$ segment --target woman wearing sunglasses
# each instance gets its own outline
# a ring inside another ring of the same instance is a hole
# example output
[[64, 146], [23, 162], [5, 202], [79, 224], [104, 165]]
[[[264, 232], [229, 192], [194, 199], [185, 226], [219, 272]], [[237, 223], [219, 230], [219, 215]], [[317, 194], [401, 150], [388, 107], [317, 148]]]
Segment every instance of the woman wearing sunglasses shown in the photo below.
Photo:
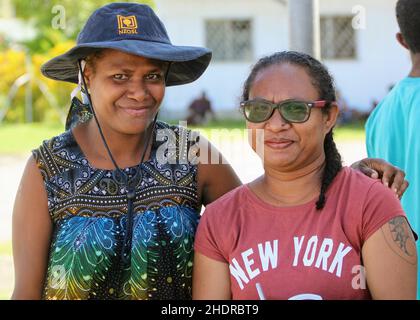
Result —
[[253, 182], [237, 188], [207, 206], [199, 225], [196, 236], [193, 278], [193, 299], [415, 299], [417, 263], [415, 239], [398, 199], [393, 192], [378, 181], [371, 179], [348, 167], [343, 167], [333, 139], [333, 130], [338, 114], [334, 85], [330, 74], [320, 62], [305, 54], [294, 52], [282, 52], [262, 59], [256, 64], [245, 83], [241, 108], [253, 137], [251, 144], [255, 151], [259, 131], [263, 132], [264, 152], [263, 156], [264, 174]]

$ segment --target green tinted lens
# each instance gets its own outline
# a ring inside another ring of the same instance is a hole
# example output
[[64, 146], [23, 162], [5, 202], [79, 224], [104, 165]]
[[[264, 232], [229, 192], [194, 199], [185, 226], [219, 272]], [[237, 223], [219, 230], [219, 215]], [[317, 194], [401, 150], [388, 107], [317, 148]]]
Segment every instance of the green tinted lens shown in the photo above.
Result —
[[269, 104], [262, 102], [257, 102], [253, 101], [253, 102], [246, 103], [244, 106], [245, 115], [248, 121], [253, 122], [262, 122], [268, 119], [269, 118], [272, 111], [271, 107]]
[[307, 120], [309, 115], [310, 110], [309, 106], [305, 103], [303, 102], [291, 101], [285, 103], [281, 105], [280, 112], [284, 119], [290, 122], [303, 122]]

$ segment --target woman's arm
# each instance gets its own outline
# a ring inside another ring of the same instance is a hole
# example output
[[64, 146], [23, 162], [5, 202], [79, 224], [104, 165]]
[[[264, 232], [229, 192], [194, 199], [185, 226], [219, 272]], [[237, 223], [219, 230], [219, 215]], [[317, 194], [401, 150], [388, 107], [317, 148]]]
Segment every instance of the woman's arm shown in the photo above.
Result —
[[52, 223], [49, 215], [48, 208], [47, 196], [42, 177], [40, 172], [33, 157], [28, 160], [16, 196], [13, 213], [13, 252], [15, 275], [15, 285], [12, 299], [40, 299], [42, 294], [42, 288], [45, 276], [52, 229]]
[[231, 300], [230, 280], [229, 264], [209, 258], [196, 251], [194, 256], [193, 279], [193, 287], [192, 291], [194, 300]]
[[416, 299], [417, 283], [417, 254], [415, 241], [411, 230], [405, 218], [401, 216], [392, 219], [385, 224], [367, 239], [362, 249], [362, 253], [365, 269], [367, 284], [373, 299]]
[[214, 201], [228, 192], [234, 189], [242, 184], [239, 178], [236, 174], [231, 166], [216, 148], [202, 136], [200, 136], [200, 162], [198, 165], [198, 180], [199, 198], [204, 206]]

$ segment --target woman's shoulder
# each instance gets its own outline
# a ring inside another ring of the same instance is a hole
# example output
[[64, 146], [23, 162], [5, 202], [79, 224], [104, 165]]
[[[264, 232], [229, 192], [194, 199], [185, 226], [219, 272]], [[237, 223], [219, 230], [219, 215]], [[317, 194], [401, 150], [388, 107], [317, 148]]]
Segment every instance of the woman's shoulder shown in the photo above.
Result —
[[349, 177], [348, 182], [351, 187], [353, 193], [355, 193], [363, 199], [364, 199], [365, 207], [370, 202], [374, 200], [383, 204], [388, 204], [390, 209], [392, 207], [391, 204], [397, 204], [397, 207], [400, 207], [400, 202], [395, 193], [391, 189], [390, 187], [384, 185], [381, 179], [374, 179], [365, 175], [361, 172], [357, 170], [351, 168], [347, 168]]
[[385, 211], [394, 210], [400, 211], [401, 206], [399, 200], [393, 191], [388, 187], [384, 185], [380, 179], [372, 179], [359, 171], [345, 166], [339, 174], [339, 180], [334, 189], [342, 197], [351, 200], [351, 203], [358, 204], [363, 214], [366, 214], [366, 210], [370, 208], [374, 211], [379, 208], [385, 209]]
[[212, 234], [216, 234], [222, 236], [226, 236], [233, 237], [241, 228], [242, 222], [245, 222], [244, 216], [245, 210], [242, 209], [246, 206], [246, 193], [245, 186], [243, 185], [232, 190], [206, 206], [205, 210], [200, 220], [199, 231], [204, 229]]
[[177, 159], [181, 163], [189, 163], [196, 166], [198, 160], [197, 155], [198, 151], [199, 133], [188, 128], [180, 124], [170, 124], [166, 122], [158, 120], [156, 123], [154, 131], [155, 137], [153, 144], [153, 149], [158, 150], [163, 144], [167, 144], [168, 147], [176, 150]]
[[[335, 230], [342, 230], [348, 240], [354, 248], [361, 249], [365, 240], [379, 228], [393, 217], [405, 214], [398, 199], [389, 188], [385, 187], [379, 179], [373, 179], [365, 175], [361, 172], [352, 168], [344, 167], [339, 173], [328, 192], [327, 197], [326, 212], [330, 214], [333, 218]], [[341, 226], [337, 229], [337, 223]]]
[[361, 172], [352, 168], [344, 167], [340, 172], [337, 177], [328, 193], [335, 199], [334, 203], [342, 208], [343, 214], [346, 210], [346, 217], [351, 217], [358, 216], [359, 218], [371, 214], [384, 214], [378, 211], [400, 211], [401, 206], [399, 200], [391, 189], [385, 186], [380, 179], [372, 179]]
[[82, 165], [87, 165], [87, 160], [83, 156], [72, 134], [71, 130], [67, 130], [67, 131], [43, 141], [41, 145], [35, 149], [31, 151], [38, 167], [42, 172], [44, 177], [52, 177], [60, 172], [64, 163], [78, 162]]
[[33, 150], [34, 152], [39, 151], [43, 152], [48, 151], [53, 153], [57, 153], [57, 151], [61, 149], [68, 148], [74, 142], [72, 138], [72, 134], [70, 130], [68, 130], [59, 134], [48, 139], [45, 139], [42, 143], [38, 148]]
[[206, 212], [218, 212], [224, 216], [228, 215], [231, 212], [237, 213], [238, 209], [239, 209], [244, 205], [246, 205], [247, 195], [248, 191], [246, 185], [241, 185], [223, 195], [213, 202], [206, 206]]
[[189, 141], [195, 141], [195, 137], [198, 136], [198, 132], [192, 130], [181, 124], [183, 123], [177, 124], [171, 124], [163, 121], [157, 120], [155, 128], [155, 133], [157, 138], [163, 138], [167, 139], [166, 137], [170, 138], [173, 137], [181, 141], [184, 139], [188, 142]]
[[175, 135], [179, 135], [185, 133], [191, 134], [193, 131], [193, 130], [182, 125], [182, 123], [178, 124], [172, 124], [164, 121], [158, 120], [156, 122], [156, 131], [159, 132], [159, 130], [163, 130], [163, 131], [167, 130], [172, 131]]
[[370, 189], [375, 188], [380, 188], [386, 189], [382, 184], [379, 179], [373, 179], [367, 176], [360, 171], [349, 167], [343, 167], [337, 176], [334, 182], [335, 187], [340, 189], [349, 191], [354, 192], [361, 195], [367, 195]]
[[384, 185], [380, 179], [372, 179], [361, 172], [352, 168], [345, 167], [340, 172], [329, 193], [331, 195], [336, 199], [337, 204], [341, 204], [353, 212], [348, 216], [357, 215], [364, 216], [370, 212], [374, 214], [379, 210], [390, 211], [400, 211], [401, 205], [399, 200], [393, 191], [388, 187]]

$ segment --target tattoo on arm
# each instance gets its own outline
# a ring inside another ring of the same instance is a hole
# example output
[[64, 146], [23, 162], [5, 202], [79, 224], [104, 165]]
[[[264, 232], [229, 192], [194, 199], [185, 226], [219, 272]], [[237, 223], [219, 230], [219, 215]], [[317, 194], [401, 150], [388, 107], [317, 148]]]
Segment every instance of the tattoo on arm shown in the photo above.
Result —
[[[405, 218], [401, 216], [393, 218], [389, 221], [387, 225], [382, 228], [383, 235], [389, 246], [395, 253], [408, 262], [412, 264], [417, 264], [417, 257], [414, 237], [408, 224]], [[386, 235], [383, 228], [389, 228], [392, 240], [392, 242], [390, 241], [389, 236]], [[399, 250], [396, 248], [398, 246]]]
[[393, 239], [398, 245], [403, 252], [410, 256], [412, 255], [407, 251], [407, 240], [411, 237], [406, 233], [405, 228], [405, 219], [402, 217], [396, 217], [389, 222], [389, 226], [393, 235]]

